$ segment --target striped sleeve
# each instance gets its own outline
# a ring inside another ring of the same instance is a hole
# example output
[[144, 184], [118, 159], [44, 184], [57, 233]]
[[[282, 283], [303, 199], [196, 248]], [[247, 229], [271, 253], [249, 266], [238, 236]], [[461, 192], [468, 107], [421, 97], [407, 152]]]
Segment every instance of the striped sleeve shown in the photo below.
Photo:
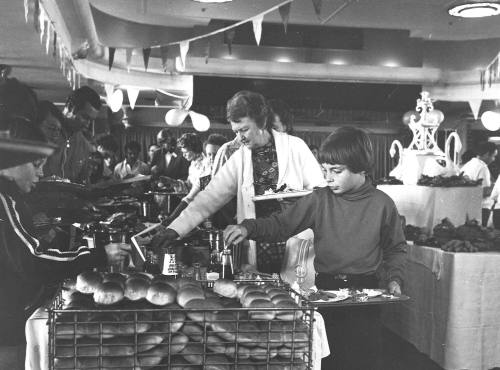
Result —
[[[2, 217], [14, 232], [19, 242], [32, 255], [38, 258], [55, 261], [73, 261], [82, 256], [91, 254], [91, 250], [87, 246], [82, 246], [73, 251], [63, 251], [53, 248], [44, 248], [39, 240], [28, 232], [23, 224], [14, 199], [9, 196], [0, 193], [0, 201], [1, 201], [4, 214]], [[18, 246], [19, 243], [9, 240], [9, 241]]]

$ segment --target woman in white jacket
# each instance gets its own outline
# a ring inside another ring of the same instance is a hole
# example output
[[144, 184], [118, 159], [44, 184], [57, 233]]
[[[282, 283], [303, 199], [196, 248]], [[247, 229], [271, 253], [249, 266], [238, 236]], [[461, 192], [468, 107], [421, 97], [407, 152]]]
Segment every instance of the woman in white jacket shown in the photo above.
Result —
[[[273, 120], [271, 112], [263, 96], [249, 91], [240, 91], [227, 102], [227, 118], [233, 130], [243, 145], [236, 151], [214, 177], [204, 191], [200, 192], [183, 212], [168, 227], [165, 239], [172, 240], [184, 236], [200, 223], [222, 207], [233, 197], [237, 196], [237, 219], [239, 223], [246, 218], [253, 218], [279, 210], [279, 204], [267, 201], [254, 203], [252, 199], [253, 195], [262, 195], [268, 189], [276, 190], [284, 186], [290, 189], [303, 190], [326, 185], [320, 166], [306, 144], [302, 139], [270, 129]], [[250, 241], [247, 257], [247, 262], [254, 265], [257, 263], [257, 253], [255, 243]]]

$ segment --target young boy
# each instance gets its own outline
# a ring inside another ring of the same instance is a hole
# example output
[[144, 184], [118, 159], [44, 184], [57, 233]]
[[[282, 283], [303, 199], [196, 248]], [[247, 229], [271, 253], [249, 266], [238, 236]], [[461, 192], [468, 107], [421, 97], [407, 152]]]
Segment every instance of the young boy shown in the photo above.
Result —
[[[392, 200], [372, 185], [369, 175], [373, 166], [373, 149], [368, 137], [362, 130], [344, 126], [331, 134], [321, 145], [319, 157], [328, 185], [299, 200], [284, 211], [263, 219], [245, 220], [238, 225], [229, 225], [224, 232], [225, 243], [237, 243], [246, 238], [266, 241], [283, 240], [308, 228], [314, 230], [316, 285], [318, 289], [363, 288], [377, 288], [384, 285], [391, 294], [401, 294], [404, 266], [406, 259], [406, 244], [398, 212]], [[320, 309], [324, 317], [332, 355], [323, 359], [322, 369], [379, 369], [381, 357], [379, 307], [375, 305], [356, 307]]]

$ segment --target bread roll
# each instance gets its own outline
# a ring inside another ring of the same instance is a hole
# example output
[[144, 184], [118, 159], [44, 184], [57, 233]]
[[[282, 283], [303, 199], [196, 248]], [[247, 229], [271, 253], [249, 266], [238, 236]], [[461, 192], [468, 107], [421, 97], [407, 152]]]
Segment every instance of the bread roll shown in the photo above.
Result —
[[257, 347], [255, 347], [250, 350], [250, 357], [253, 359], [261, 361], [268, 361], [273, 358], [277, 356], [278, 352], [276, 348], [270, 348], [269, 352], [267, 348]]
[[[193, 299], [189, 301], [185, 304], [184, 309], [187, 310], [187, 316], [192, 320], [196, 322], [210, 322], [213, 316], [212, 316], [216, 311], [225, 307], [220, 303], [218, 299], [211, 298], [209, 299]], [[196, 311], [190, 311], [194, 309]], [[202, 310], [204, 311], [197, 311]]]
[[153, 316], [154, 324], [150, 332], [169, 333], [174, 333], [178, 331], [183, 325], [185, 321], [186, 316], [182, 308], [176, 304], [171, 304], [166, 306], [165, 306], [163, 310], [155, 312]]
[[264, 340], [263, 334], [256, 325], [255, 323], [249, 322], [238, 322], [238, 331], [237, 333], [236, 316], [227, 312], [219, 312], [214, 315], [214, 319], [210, 324], [214, 333], [223, 339], [230, 342], [234, 342], [235, 340], [240, 344], [246, 345], [248, 347], [253, 347], [260, 341]]
[[295, 302], [291, 296], [287, 294], [279, 294], [272, 297], [271, 300], [274, 304], [277, 304], [281, 302], [291, 302], [295, 303]]
[[243, 294], [245, 289], [249, 286], [251, 286], [248, 284], [238, 284], [237, 287], [237, 298], [240, 300]]
[[303, 358], [304, 356], [307, 352], [305, 348], [294, 348], [293, 351], [290, 347], [282, 346], [278, 348], [278, 355], [281, 357], [289, 359], [293, 357], [294, 358]]
[[75, 344], [74, 340], [57, 341], [56, 347], [56, 357], [83, 356], [92, 356], [96, 357], [101, 354], [104, 356], [130, 356], [135, 354], [134, 337], [116, 337], [109, 339], [103, 339], [102, 344], [101, 344], [99, 339], [89, 338], [82, 338], [77, 340]]
[[[249, 359], [250, 357], [250, 348], [246, 347], [247, 346], [238, 345], [238, 359], [243, 360]], [[225, 354], [231, 358], [235, 358], [236, 356], [235, 344], [229, 344], [226, 348]], [[238, 370], [240, 368], [239, 364], [238, 366]]]
[[214, 282], [213, 291], [216, 293], [228, 298], [235, 298], [237, 295], [237, 286], [235, 282], [231, 280], [223, 279], [219, 279]]
[[196, 280], [191, 279], [191, 278], [182, 277], [178, 279], [175, 280], [179, 289], [186, 286], [194, 286], [200, 288], [202, 288], [200, 282]]
[[273, 287], [267, 287], [265, 290], [265, 291], [271, 298], [277, 295], [281, 295], [282, 294], [290, 296], [289, 295], [289, 294], [285, 289]]
[[104, 273], [102, 277], [102, 282], [115, 282], [121, 285], [123, 290], [125, 286], [126, 277], [120, 273], [114, 273], [106, 272], [108, 273]]
[[93, 294], [95, 290], [99, 287], [102, 282], [102, 278], [100, 273], [92, 271], [87, 271], [80, 273], [77, 277], [75, 288], [80, 292], [86, 294]]
[[297, 321], [274, 321], [270, 324], [273, 326], [273, 330], [281, 330], [284, 336], [284, 345], [287, 347], [300, 348], [309, 346], [309, 328], [303, 322]]
[[250, 308], [262, 308], [267, 310], [249, 311], [250, 318], [256, 320], [273, 320], [275, 317], [275, 311], [271, 309], [275, 307], [270, 301], [261, 299], [254, 299], [249, 305]]
[[150, 284], [149, 280], [138, 277], [133, 277], [127, 279], [125, 283], [124, 296], [128, 299], [132, 301], [137, 301], [146, 298]]
[[133, 272], [128, 275], [127, 279], [136, 278], [144, 279], [145, 280], [149, 282], [151, 282], [153, 278], [153, 275], [143, 272]]
[[160, 364], [163, 358], [165, 358], [172, 354], [180, 353], [186, 346], [189, 340], [187, 336], [181, 333], [177, 333], [171, 337], [171, 342], [165, 341], [160, 344], [154, 348], [148, 351], [138, 354], [137, 359], [139, 365], [145, 367], [156, 366]]
[[217, 370], [230, 370], [230, 363], [226, 356], [220, 354], [212, 353], [206, 353], [205, 358], [205, 363], [203, 360], [204, 347], [202, 344], [194, 343], [188, 343], [181, 353], [184, 358], [191, 364], [200, 366], [202, 364], [204, 369]]
[[269, 297], [266, 293], [262, 292], [248, 292], [250, 293], [244, 295], [241, 300], [241, 303], [243, 307], [250, 307], [252, 301], [257, 300], [265, 300], [270, 302], [271, 301]]
[[179, 287], [176, 279], [170, 276], [162, 275], [155, 275], [153, 279], [152, 278], [152, 282], [162, 282], [167, 284], [171, 286], [177, 291]]
[[182, 332], [194, 341], [199, 342], [201, 342], [203, 338], [204, 333], [204, 329], [199, 325], [195, 323], [191, 322], [187, 322], [183, 325], [182, 330]]
[[247, 285], [243, 290], [241, 294], [240, 301], [244, 298], [245, 295], [251, 292], [263, 292], [265, 293], [264, 289], [262, 287], [255, 285]]
[[177, 293], [174, 288], [169, 285], [165, 283], [159, 282], [153, 282], [149, 287], [147, 291], [146, 298], [149, 302], [153, 304], [158, 306], [162, 306], [170, 304], [175, 302]]
[[257, 346], [264, 348], [270, 347], [271, 348], [277, 348], [283, 345], [284, 339], [284, 334], [279, 330], [273, 330], [273, 326], [271, 325], [271, 321], [261, 321], [256, 324], [260, 330], [265, 338], [262, 342], [257, 343]]
[[121, 301], [124, 297], [124, 292], [120, 283], [112, 281], [108, 281], [102, 283], [94, 292], [93, 297], [96, 304], [109, 305], [114, 304]]
[[303, 311], [299, 309], [298, 310], [299, 306], [293, 301], [281, 301], [275, 304], [276, 309], [277, 308], [288, 308], [295, 309], [290, 311], [284, 310], [276, 310], [276, 318], [280, 320], [289, 321], [297, 320], [301, 318], [303, 315]]
[[185, 307], [185, 306], [190, 300], [195, 299], [204, 299], [205, 297], [204, 293], [202, 289], [194, 286], [189, 286], [189, 285], [178, 289], [179, 290], [177, 296], [177, 302], [181, 307]]

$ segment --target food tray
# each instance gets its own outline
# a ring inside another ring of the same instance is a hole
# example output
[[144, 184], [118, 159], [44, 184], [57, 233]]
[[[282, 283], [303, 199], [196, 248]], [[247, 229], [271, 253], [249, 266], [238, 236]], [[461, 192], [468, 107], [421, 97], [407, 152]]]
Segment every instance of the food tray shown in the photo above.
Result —
[[119, 306], [108, 306], [101, 309], [63, 309], [62, 291], [59, 291], [49, 310], [49, 369], [168, 369], [172, 368], [197, 369], [208, 363], [212, 369], [312, 369], [312, 329], [314, 308], [293, 290], [286, 288], [288, 292], [300, 305], [296, 308], [273, 308], [276, 312], [285, 311], [301, 318], [289, 321], [249, 319], [250, 312], [269, 311], [269, 308], [232, 308], [230, 304], [225, 308], [216, 311], [209, 309], [183, 309], [178, 306], [166, 308], [156, 308], [151, 305], [146, 308], [147, 303], [141, 304], [123, 301]]
[[306, 195], [310, 194], [314, 191], [310, 190], [299, 190], [301, 191], [296, 191], [282, 192], [253, 196], [252, 199], [254, 201], [270, 200], [275, 199], [281, 199], [298, 197], [302, 197]]

